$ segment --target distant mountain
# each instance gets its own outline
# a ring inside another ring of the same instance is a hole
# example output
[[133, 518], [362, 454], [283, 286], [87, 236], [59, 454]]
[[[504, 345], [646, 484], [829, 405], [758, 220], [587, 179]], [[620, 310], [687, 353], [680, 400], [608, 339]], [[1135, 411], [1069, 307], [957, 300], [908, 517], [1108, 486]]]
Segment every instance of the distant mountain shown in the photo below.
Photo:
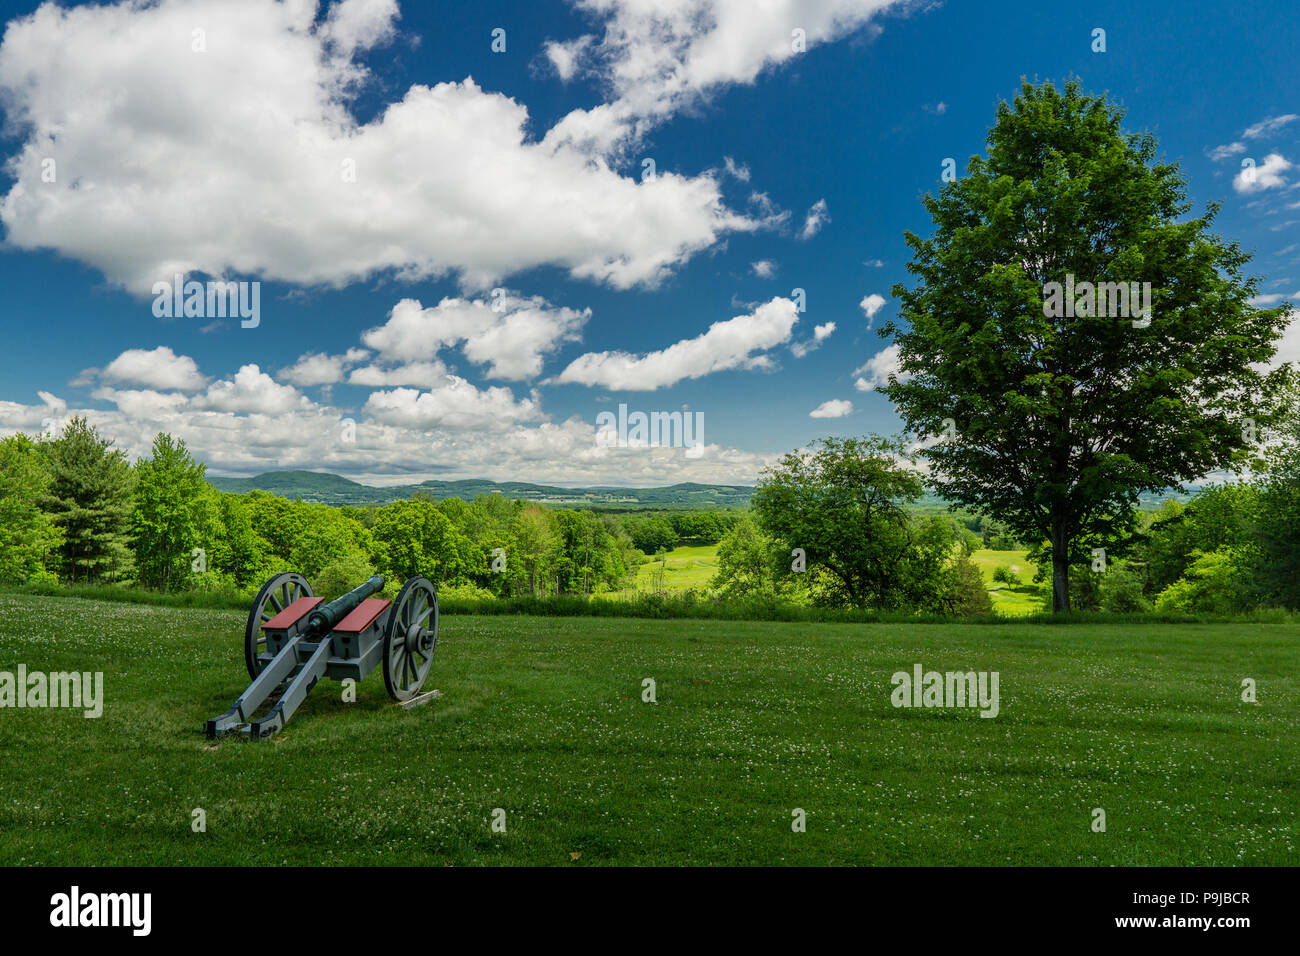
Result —
[[266, 472], [251, 478], [208, 477], [209, 483], [221, 491], [243, 493], [255, 490], [262, 490], [290, 497], [323, 497], [357, 495], [363, 496], [371, 492], [381, 492], [386, 490], [370, 487], [331, 473], [294, 470]]
[[[431, 480], [416, 484], [385, 487], [368, 486], [332, 473], [294, 470], [263, 473], [251, 478], [208, 477], [209, 483], [219, 491], [238, 493], [261, 490], [292, 499], [335, 505], [383, 505], [423, 491], [437, 500], [456, 497], [471, 501], [480, 494], [501, 494], [505, 497], [571, 507], [580, 506], [608, 510], [636, 510], [650, 508], [743, 508], [748, 505], [754, 487], [687, 483], [648, 488], [623, 488], [612, 486], [566, 488], [522, 482], [496, 482], [485, 479]], [[1156, 510], [1166, 498], [1188, 501], [1190, 493], [1171, 491], [1159, 494], [1142, 494], [1139, 509]], [[912, 506], [923, 511], [947, 510], [946, 500], [928, 493]]]
[[686, 483], [650, 488], [621, 488], [610, 486], [567, 488], [521, 482], [495, 482], [484, 479], [430, 480], [418, 484], [383, 487], [365, 485], [331, 473], [288, 470], [265, 473], [251, 478], [208, 477], [209, 483], [219, 491], [237, 493], [262, 490], [287, 498], [334, 505], [380, 505], [410, 497], [421, 490], [438, 500], [454, 497], [471, 500], [481, 494], [501, 494], [507, 498], [530, 500], [548, 504], [609, 509], [670, 508], [744, 508], [748, 503], [753, 487]]

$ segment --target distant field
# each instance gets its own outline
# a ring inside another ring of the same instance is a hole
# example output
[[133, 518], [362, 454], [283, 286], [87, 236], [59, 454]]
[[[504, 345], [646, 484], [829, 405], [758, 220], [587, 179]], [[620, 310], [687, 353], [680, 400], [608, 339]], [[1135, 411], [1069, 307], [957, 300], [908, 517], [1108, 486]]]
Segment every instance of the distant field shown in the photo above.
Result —
[[[1038, 566], [1027, 559], [1025, 550], [1010, 551], [976, 550], [971, 556], [983, 572], [989, 587], [994, 610], [998, 613], [1010, 616], [1019, 616], [1044, 611], [1045, 596], [1051, 592], [1043, 585], [1034, 584], [1033, 579]], [[1013, 586], [993, 581], [993, 572], [998, 565], [1006, 565], [1019, 570], [1022, 584]]]
[[[239, 651], [244, 616], [236, 611], [155, 607], [0, 593], [0, 670], [103, 670], [108, 700], [100, 720], [65, 710], [0, 709], [0, 864], [833, 864], [1294, 865], [1299, 847], [1300, 625], [868, 625], [624, 619], [445, 616], [430, 681], [446, 698], [409, 712], [390, 704], [377, 671], [360, 686], [356, 704], [341, 702], [338, 684], [322, 680], [282, 734], [269, 741], [205, 740], [201, 722], [225, 709], [248, 682]], [[1000, 672], [1000, 714], [987, 720], [970, 710], [894, 709], [889, 675], [918, 663], [930, 668]], [[1257, 681], [1259, 704], [1241, 702], [1242, 678]], [[207, 832], [191, 832], [193, 809], [206, 811]], [[1090, 829], [1096, 807], [1107, 812], [1106, 833]], [[656, 681], [657, 703], [642, 702], [644, 679]], [[806, 812], [807, 832], [791, 832], [795, 809]], [[505, 810], [506, 833], [488, 825], [496, 808]]]
[[[996, 612], [1008, 616], [1023, 616], [1044, 610], [1045, 586], [1032, 583], [1037, 565], [1027, 559], [1025, 550], [1011, 551], [976, 550], [972, 557], [984, 574]], [[707, 588], [717, 569], [717, 544], [704, 546], [681, 547], [656, 557], [638, 569], [636, 590], [643, 592], [661, 587], [666, 591], [684, 590], [690, 588]], [[1018, 569], [1023, 583], [1015, 586], [993, 582], [994, 568], [1004, 564]], [[617, 598], [620, 594], [609, 594], [609, 598]]]
[[653, 590], [661, 574], [662, 587], [667, 590], [682, 590], [693, 587], [707, 587], [717, 570], [717, 544], [711, 545], [680, 547], [655, 558], [638, 569], [637, 590]]

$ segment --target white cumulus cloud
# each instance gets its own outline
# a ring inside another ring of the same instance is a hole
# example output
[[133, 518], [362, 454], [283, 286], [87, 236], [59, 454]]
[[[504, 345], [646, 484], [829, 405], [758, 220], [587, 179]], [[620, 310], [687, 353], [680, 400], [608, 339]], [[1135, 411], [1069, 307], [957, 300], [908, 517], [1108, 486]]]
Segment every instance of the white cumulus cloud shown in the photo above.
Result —
[[395, 32], [395, 22], [400, 15], [396, 0], [343, 0], [331, 6], [322, 33], [339, 55], [350, 57], [354, 52], [373, 48], [391, 40]]
[[1233, 187], [1238, 193], [1249, 194], [1286, 185], [1287, 180], [1282, 174], [1294, 165], [1279, 154], [1271, 153], [1265, 157], [1262, 163], [1244, 166], [1233, 180]]
[[544, 357], [566, 342], [577, 340], [592, 311], [553, 306], [541, 297], [526, 298], [507, 294], [485, 299], [445, 298], [436, 305], [426, 308], [416, 299], [403, 299], [391, 310], [387, 323], [363, 333], [362, 342], [390, 364], [432, 360], [442, 348], [460, 345], [466, 357], [475, 364], [486, 365], [489, 377], [511, 380], [532, 379], [541, 373]]
[[810, 418], [820, 419], [845, 417], [853, 412], [853, 404], [847, 400], [829, 400], [819, 405], [808, 414]]
[[857, 390], [865, 392], [872, 391], [888, 384], [891, 375], [896, 375], [899, 382], [907, 381], [911, 375], [899, 372], [901, 360], [901, 348], [896, 344], [891, 344], [875, 355], [853, 373], [857, 378], [854, 384]]
[[870, 323], [883, 307], [887, 304], [887, 300], [878, 293], [873, 293], [864, 297], [859, 304], [859, 306], [869, 321], [869, 328]]
[[453, 425], [457, 428], [476, 428], [499, 429], [523, 421], [542, 419], [541, 409], [533, 399], [527, 398], [517, 401], [509, 388], [480, 389], [462, 378], [451, 374], [426, 392], [416, 389], [394, 389], [389, 392], [373, 392], [365, 402], [365, 412], [379, 423], [417, 429], [433, 428], [439, 425]]
[[201, 389], [206, 382], [195, 360], [188, 356], [178, 355], [165, 345], [151, 350], [131, 349], [122, 353], [105, 367], [100, 377], [104, 382], [112, 384], [145, 386], [154, 389], [191, 391]]
[[[891, 0], [766, 0], [759, 6], [751, 0], [574, 0], [575, 5], [602, 21], [603, 31], [568, 43], [560, 59], [571, 56], [605, 79], [614, 98], [588, 110], [574, 110], [546, 135], [550, 144], [568, 143], [597, 155], [615, 155], [633, 147], [647, 132], [685, 108], [699, 104], [725, 86], [753, 83], [761, 73], [804, 55], [793, 31], [802, 30], [805, 51], [859, 30], [883, 9], [900, 5]], [[551, 62], [560, 70], [556, 55], [548, 49]], [[578, 67], [565, 64], [571, 75]]]
[[[49, 248], [101, 270], [110, 280], [146, 295], [154, 282], [182, 271], [225, 277], [243, 274], [307, 285], [342, 285], [386, 270], [408, 279], [455, 273], [467, 288], [485, 288], [509, 274], [544, 265], [621, 288], [654, 283], [727, 233], [760, 225], [724, 207], [715, 173], [689, 177], [667, 172], [640, 183], [573, 149], [532, 139], [526, 107], [508, 96], [484, 90], [471, 79], [411, 87], [362, 124], [349, 107], [366, 74], [350, 54], [392, 36], [395, 6], [378, 0], [334, 4], [320, 23], [313, 3], [266, 0], [164, 0], [65, 8], [48, 3], [8, 24], [0, 50], [0, 94], [10, 126], [24, 138], [5, 169], [15, 182], [0, 202], [7, 245], [23, 249]], [[56, 181], [43, 182], [44, 159], [55, 160]], [[200, 26], [205, 32], [200, 52], [191, 33]]]
[[[149, 455], [151, 441], [160, 430], [185, 440], [195, 457], [208, 465], [210, 474], [253, 474], [276, 469], [327, 470], [377, 485], [414, 482], [434, 477], [481, 477], [516, 481], [521, 475], [542, 482], [648, 486], [690, 481], [736, 484], [748, 483], [776, 457], [710, 444], [699, 454], [684, 454], [682, 449], [604, 447], [597, 441], [595, 422], [572, 418], [562, 422], [513, 420], [517, 417], [534, 417], [537, 409], [506, 395], [484, 396], [471, 387], [450, 383], [436, 394], [416, 390], [375, 399], [374, 413], [355, 416], [352, 441], [341, 440], [345, 418], [354, 417], [336, 408], [303, 400], [298, 406], [276, 414], [217, 410], [206, 406], [202, 396], [142, 389], [101, 389], [99, 397], [116, 408], [74, 408], [58, 396], [42, 391], [36, 405], [0, 400], [0, 435], [20, 431], [33, 435], [52, 427], [56, 432], [73, 415], [83, 415], [132, 459]], [[489, 416], [458, 420], [466, 409]], [[484, 441], [484, 429], [491, 431], [491, 441]]]
[[205, 392], [195, 398], [192, 403], [194, 408], [225, 412], [244, 413], [273, 416], [307, 408], [312, 403], [292, 386], [279, 384], [255, 363], [243, 365], [232, 378], [213, 382]]
[[308, 353], [301, 356], [295, 364], [281, 371], [278, 378], [300, 387], [331, 385], [343, 381], [345, 368], [363, 360], [370, 354], [367, 350], [354, 348], [341, 355], [331, 355], [323, 353]]
[[798, 317], [797, 306], [788, 298], [776, 297], [748, 314], [717, 322], [699, 336], [678, 342], [664, 349], [643, 355], [614, 351], [587, 353], [575, 359], [554, 381], [607, 387], [616, 390], [652, 390], [727, 369], [770, 367], [770, 359], [759, 353], [789, 341]]
[[516, 400], [510, 389], [502, 387], [480, 389], [464, 379], [456, 376], [448, 376], [427, 391], [410, 388], [400, 388], [372, 393], [366, 402], [364, 411], [379, 423], [419, 429], [450, 425], [460, 428], [500, 428], [515, 422], [536, 420], [542, 417], [537, 403], [531, 399]]
[[796, 342], [791, 345], [791, 351], [795, 356], [800, 358], [819, 347], [821, 343], [835, 331], [836, 323], [832, 321], [814, 326], [813, 338], [803, 342]]

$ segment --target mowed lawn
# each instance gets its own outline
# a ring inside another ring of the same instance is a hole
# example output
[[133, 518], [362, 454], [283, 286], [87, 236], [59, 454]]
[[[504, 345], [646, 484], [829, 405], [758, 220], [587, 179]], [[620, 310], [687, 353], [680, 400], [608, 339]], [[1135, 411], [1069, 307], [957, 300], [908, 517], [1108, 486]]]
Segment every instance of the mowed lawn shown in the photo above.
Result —
[[[199, 733], [204, 719], [222, 712], [247, 685], [240, 649], [242, 614], [0, 594], [0, 670], [103, 670], [108, 703], [97, 721], [70, 711], [0, 710], [0, 863], [9, 864], [855, 864], [1294, 864], [1300, 861], [1300, 627], [1293, 625], [984, 626], [807, 624], [446, 616], [429, 684], [446, 697], [408, 712], [389, 703], [378, 671], [361, 684], [357, 703], [342, 703], [339, 684], [323, 680], [284, 731], [273, 740], [209, 742]], [[989, 720], [972, 710], [894, 709], [889, 676], [916, 663], [926, 668], [999, 671], [1001, 713]], [[1259, 703], [1242, 703], [1240, 684], [1247, 676], [1257, 682]], [[658, 704], [641, 701], [645, 678], [655, 680]], [[1091, 831], [1094, 807], [1106, 811], [1106, 833]], [[791, 832], [795, 809], [806, 812], [807, 832]], [[195, 807], [206, 813], [206, 833], [190, 828]], [[495, 808], [505, 810], [505, 833], [490, 829]]]

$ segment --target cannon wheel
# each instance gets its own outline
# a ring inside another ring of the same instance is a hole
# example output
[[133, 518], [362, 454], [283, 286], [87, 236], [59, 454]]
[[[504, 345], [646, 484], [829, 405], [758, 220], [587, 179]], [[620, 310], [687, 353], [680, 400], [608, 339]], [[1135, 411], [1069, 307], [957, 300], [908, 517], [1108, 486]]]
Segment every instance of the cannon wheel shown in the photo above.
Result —
[[245, 636], [245, 662], [250, 677], [256, 678], [264, 666], [258, 658], [266, 648], [267, 642], [261, 626], [298, 598], [313, 596], [310, 586], [302, 575], [292, 572], [284, 572], [274, 576], [265, 583], [257, 595], [247, 621]]
[[390, 610], [383, 634], [383, 671], [387, 691], [394, 700], [406, 701], [418, 694], [429, 671], [436, 646], [439, 616], [436, 590], [426, 578], [416, 577], [408, 580], [400, 590]]

